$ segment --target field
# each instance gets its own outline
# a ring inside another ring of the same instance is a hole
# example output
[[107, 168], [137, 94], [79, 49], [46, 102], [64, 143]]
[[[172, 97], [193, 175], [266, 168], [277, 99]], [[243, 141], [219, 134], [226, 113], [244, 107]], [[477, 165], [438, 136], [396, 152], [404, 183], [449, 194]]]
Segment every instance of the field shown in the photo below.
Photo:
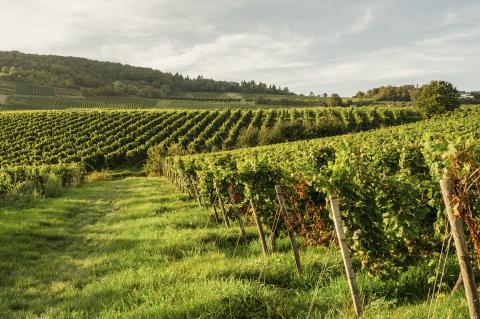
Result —
[[[227, 93], [205, 92], [184, 92], [172, 94], [168, 97], [158, 98], [131, 96], [84, 96], [80, 90], [75, 89], [41, 86], [5, 81], [0, 80], [0, 110], [55, 110], [96, 108], [119, 109], [202, 109], [206, 110], [235, 108], [250, 109], [265, 108], [263, 109], [301, 107], [305, 108], [312, 107], [327, 106], [328, 98], [313, 96], [283, 95], [252, 93]], [[391, 106], [398, 107], [405, 106], [407, 103], [391, 102], [379, 102], [368, 99], [343, 98], [344, 103], [351, 101], [359, 106]], [[269, 103], [258, 103], [258, 98], [267, 99]]]
[[0, 116], [0, 133], [4, 139], [0, 142], [0, 165], [7, 165], [68, 163], [82, 161], [91, 169], [98, 169], [123, 165], [139, 165], [145, 162], [148, 149], [159, 144], [164, 152], [191, 153], [235, 148], [242, 129], [251, 127], [260, 128], [272, 128], [277, 123], [291, 122], [312, 123], [318, 128], [312, 133], [314, 137], [333, 135], [416, 121], [421, 118], [419, 112], [413, 109], [367, 108], [326, 109], [254, 110], [202, 111], [124, 111], [120, 110], [104, 111], [95, 110], [81, 111], [71, 111], [3, 112]]
[[[254, 227], [247, 227], [246, 241], [238, 242], [238, 230], [234, 227], [228, 229], [212, 220], [212, 212], [199, 207], [185, 195], [177, 193], [174, 187], [164, 178], [128, 178], [123, 180], [92, 183], [68, 191], [60, 198], [35, 200], [29, 203], [14, 204], [0, 209], [1, 240], [0, 253], [0, 310], [3, 318], [261, 318], [353, 318], [348, 288], [337, 248], [307, 248], [299, 241], [304, 272], [301, 277], [296, 273], [288, 242], [284, 239], [279, 240], [277, 253], [267, 258], [262, 256]], [[400, 278], [388, 280], [372, 277], [362, 270], [357, 273], [359, 286], [365, 297], [365, 318], [428, 318], [459, 318], [468, 316], [462, 293], [443, 294], [431, 303], [427, 298], [429, 286], [426, 279], [435, 273], [427, 263], [411, 266]], [[445, 273], [445, 282], [451, 285], [458, 274], [452, 257]]]
[[[0, 231], [0, 310], [1, 318], [352, 318], [356, 317], [332, 216], [336, 202], [346, 233], [364, 318], [461, 318], [469, 316], [464, 294], [458, 282], [460, 272], [445, 214], [445, 202], [438, 182], [446, 175], [453, 186], [456, 213], [463, 222], [474, 260], [480, 260], [480, 234], [475, 213], [480, 207], [480, 143], [480, 111], [474, 106], [463, 105], [454, 112], [427, 119], [419, 109], [398, 102], [377, 107], [307, 107], [320, 99], [316, 97], [247, 93], [181, 92], [165, 100], [134, 96], [84, 97], [80, 90], [22, 84], [13, 85], [0, 81]], [[257, 98], [279, 101], [279, 105], [256, 105]], [[292, 251], [297, 244], [300, 258], [296, 265]]]

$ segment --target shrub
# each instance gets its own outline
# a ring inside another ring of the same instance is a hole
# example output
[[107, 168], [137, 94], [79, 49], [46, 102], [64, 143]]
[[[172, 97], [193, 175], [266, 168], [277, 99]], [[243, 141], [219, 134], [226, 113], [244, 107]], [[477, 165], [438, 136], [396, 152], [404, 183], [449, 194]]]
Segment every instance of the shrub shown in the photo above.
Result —
[[243, 129], [240, 133], [238, 137], [237, 144], [238, 147], [250, 147], [255, 146], [259, 144], [259, 138], [260, 130], [254, 127], [250, 127], [246, 129]]
[[62, 185], [62, 181], [60, 177], [57, 175], [51, 173], [47, 175], [44, 187], [44, 195], [47, 197], [58, 197], [62, 195], [64, 189]]
[[328, 100], [328, 106], [331, 107], [339, 106], [343, 106], [343, 101], [341, 97], [338, 94], [334, 93], [333, 93]]
[[90, 182], [107, 181], [111, 179], [111, 174], [106, 171], [94, 171], [87, 176], [87, 181]]
[[0, 196], [4, 196], [7, 195], [12, 188], [12, 181], [11, 176], [4, 172], [0, 172]]
[[459, 94], [457, 90], [450, 82], [442, 81], [431, 81], [430, 83], [421, 87], [419, 96], [416, 100], [417, 106], [424, 112], [427, 117], [430, 117], [437, 114], [441, 114], [446, 112], [455, 110], [459, 105]]

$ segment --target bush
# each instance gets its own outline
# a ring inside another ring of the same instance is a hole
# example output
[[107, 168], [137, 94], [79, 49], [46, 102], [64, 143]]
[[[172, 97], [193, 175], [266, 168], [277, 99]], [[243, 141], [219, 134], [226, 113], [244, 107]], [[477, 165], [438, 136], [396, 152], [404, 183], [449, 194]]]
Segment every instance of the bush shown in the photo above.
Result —
[[85, 166], [80, 164], [62, 164], [35, 166], [13, 166], [4, 168], [0, 168], [0, 199], [13, 201], [45, 196], [48, 197], [55, 197], [60, 196], [64, 189], [68, 187], [77, 186], [84, 182], [86, 173]]
[[280, 129], [276, 127], [271, 128], [265, 127], [260, 130], [259, 135], [258, 141], [259, 145], [267, 145], [279, 143], [284, 142], [285, 140]]
[[333, 93], [328, 100], [328, 106], [331, 107], [339, 106], [343, 106], [343, 101], [341, 97], [338, 94], [334, 93]]
[[48, 174], [45, 182], [44, 191], [44, 195], [47, 197], [58, 197], [62, 195], [64, 189], [62, 185], [62, 181], [60, 177], [57, 175], [51, 173], [49, 174]]
[[460, 105], [459, 98], [459, 94], [457, 90], [450, 82], [442, 81], [431, 81], [430, 83], [421, 87], [419, 96], [416, 100], [417, 106], [424, 112], [427, 117], [431, 117], [437, 114], [441, 114], [446, 112], [455, 110]]
[[0, 172], [0, 196], [4, 196], [9, 193], [9, 192], [12, 188], [12, 181], [11, 176], [4, 172]]
[[106, 171], [94, 171], [87, 176], [87, 181], [90, 182], [107, 181], [111, 179], [111, 174]]
[[259, 138], [260, 130], [254, 127], [250, 127], [246, 129], [243, 129], [240, 133], [238, 137], [237, 144], [238, 147], [250, 147], [257, 146], [259, 143]]

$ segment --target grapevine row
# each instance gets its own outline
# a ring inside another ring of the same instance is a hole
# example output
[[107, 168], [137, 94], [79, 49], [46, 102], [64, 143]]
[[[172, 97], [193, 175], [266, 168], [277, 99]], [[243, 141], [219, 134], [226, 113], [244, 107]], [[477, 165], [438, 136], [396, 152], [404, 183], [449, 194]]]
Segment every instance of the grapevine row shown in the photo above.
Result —
[[[151, 152], [146, 167], [150, 173], [162, 174], [166, 164], [170, 173], [176, 176], [194, 176], [198, 181], [197, 187], [203, 201], [213, 205], [219, 197], [230, 209], [229, 213], [233, 219], [234, 208], [241, 208], [245, 219], [253, 201], [263, 224], [268, 227], [274, 239], [278, 234], [275, 185], [283, 185], [288, 191], [287, 201], [290, 208], [289, 227], [301, 235], [309, 245], [326, 245], [332, 237], [333, 226], [328, 217], [327, 195], [336, 195], [341, 208], [351, 250], [360, 259], [362, 266], [372, 273], [387, 275], [400, 272], [417, 259], [430, 256], [442, 239], [445, 219], [442, 213], [445, 206], [440, 193], [439, 182], [444, 168], [448, 168], [457, 183], [462, 185], [463, 181], [478, 175], [480, 147], [480, 110], [465, 107], [454, 114], [418, 123], [337, 137], [332, 137], [306, 142], [298, 142], [224, 152], [177, 157], [163, 157]], [[237, 190], [239, 202], [232, 202], [229, 190], [233, 187]], [[469, 200], [472, 212], [479, 208], [478, 200]], [[357, 119], [364, 117], [358, 114], [346, 114]], [[459, 193], [470, 188], [459, 187]]]

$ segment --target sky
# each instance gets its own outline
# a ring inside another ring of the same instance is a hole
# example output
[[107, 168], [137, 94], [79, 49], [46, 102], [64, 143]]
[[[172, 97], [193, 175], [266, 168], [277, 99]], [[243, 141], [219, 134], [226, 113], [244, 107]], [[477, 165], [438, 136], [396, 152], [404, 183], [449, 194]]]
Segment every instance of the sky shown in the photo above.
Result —
[[354, 95], [357, 91], [385, 85], [423, 84], [432, 80], [449, 80], [462, 91], [480, 90], [480, 0], [443, 1], [420, 0], [295, 0], [118, 0], [114, 1], [92, 0], [73, 1], [57, 0], [0, 0], [0, 50], [17, 50], [29, 53], [67, 55], [155, 68], [163, 71], [230, 81], [252, 80], [289, 87], [293, 92], [307, 94], [338, 93], [345, 96]]

